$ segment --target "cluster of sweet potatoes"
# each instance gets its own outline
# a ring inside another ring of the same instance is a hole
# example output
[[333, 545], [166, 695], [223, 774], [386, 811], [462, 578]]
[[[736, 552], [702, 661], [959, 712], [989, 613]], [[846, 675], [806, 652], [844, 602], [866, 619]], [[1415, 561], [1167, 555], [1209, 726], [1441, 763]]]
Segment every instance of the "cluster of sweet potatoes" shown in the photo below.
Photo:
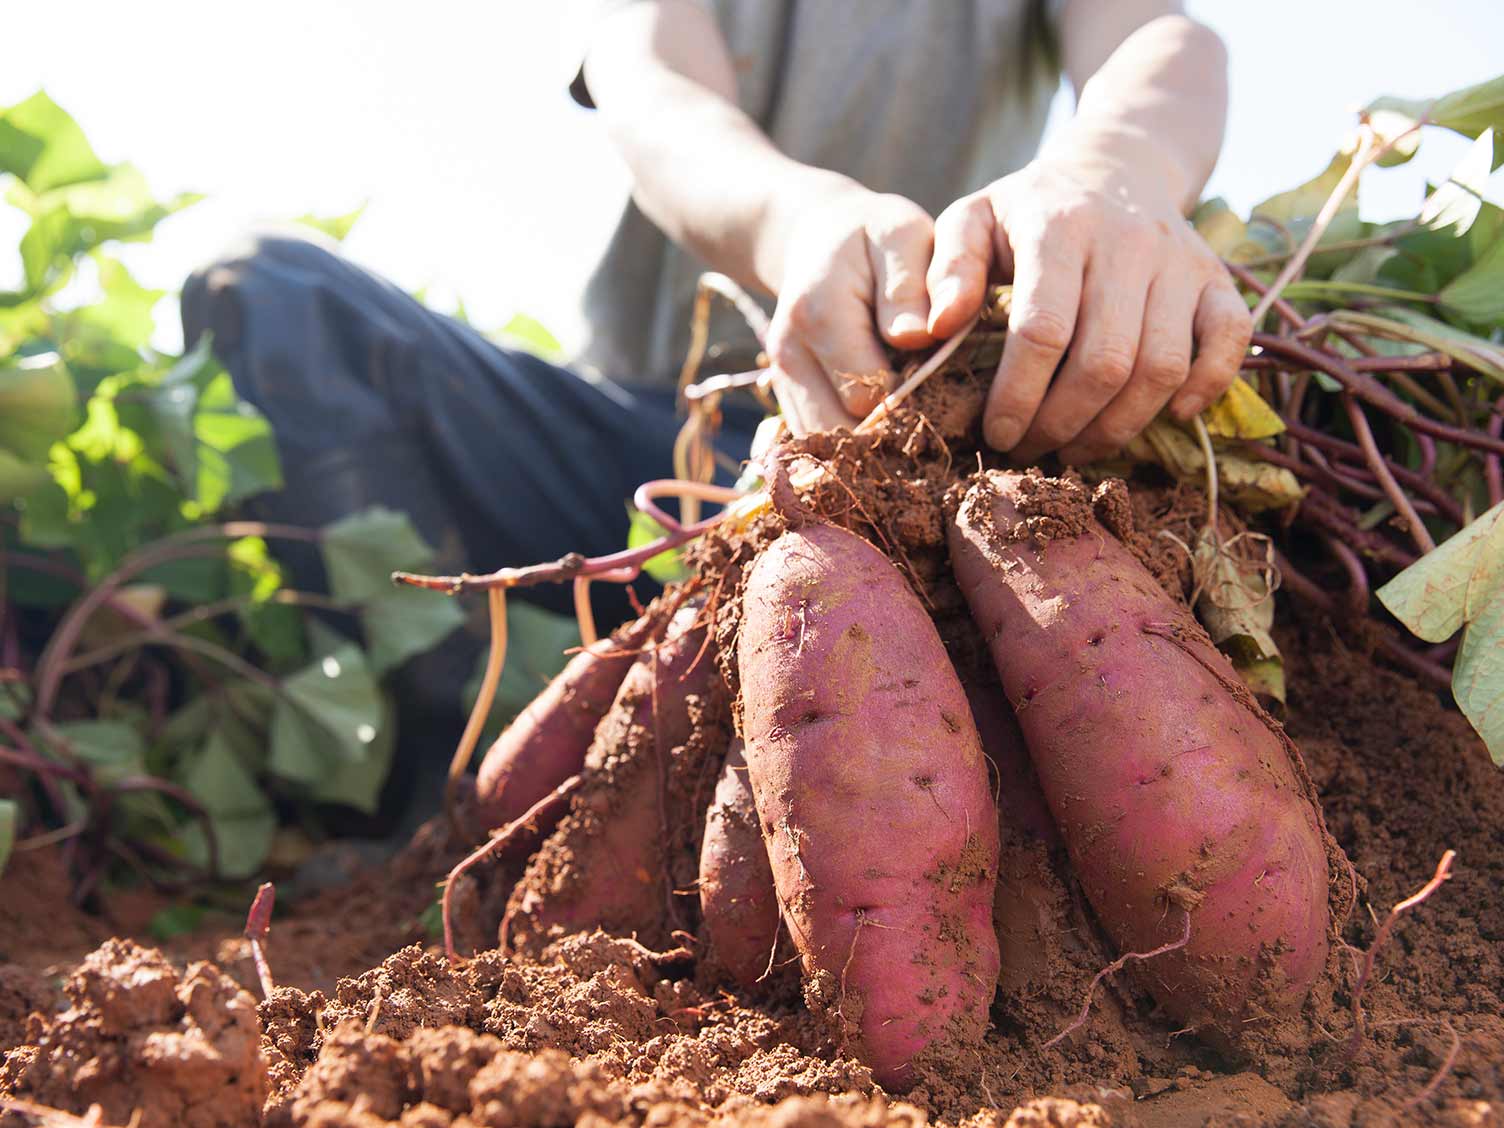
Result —
[[1328, 861], [1331, 846], [1298, 754], [1189, 613], [1095, 517], [1080, 488], [1028, 474], [987, 470], [958, 490], [947, 530], [950, 567], [993, 662], [997, 679], [964, 688], [928, 610], [890, 557], [854, 532], [817, 521], [795, 522], [763, 548], [743, 577], [732, 664], [740, 698], [732, 710], [698, 606], [655, 607], [639, 622], [581, 653], [492, 747], [479, 773], [478, 800], [488, 826], [513, 820], [574, 773], [583, 779], [514, 890], [503, 927], [506, 942], [534, 946], [562, 933], [595, 925], [661, 944], [695, 923], [685, 892], [698, 888], [701, 946], [728, 975], [751, 987], [770, 970], [782, 934], [799, 954], [807, 1001], [835, 1017], [882, 1084], [903, 1087], [925, 1050], [980, 1041], [1001, 970], [992, 910], [999, 869], [999, 820], [1062, 846], [1099, 927], [1121, 953], [1159, 953], [1138, 965], [1141, 981], [1171, 1019], [1221, 1046], [1236, 1047], [1249, 1016], [1298, 1009], [1326, 963], [1331, 925]]

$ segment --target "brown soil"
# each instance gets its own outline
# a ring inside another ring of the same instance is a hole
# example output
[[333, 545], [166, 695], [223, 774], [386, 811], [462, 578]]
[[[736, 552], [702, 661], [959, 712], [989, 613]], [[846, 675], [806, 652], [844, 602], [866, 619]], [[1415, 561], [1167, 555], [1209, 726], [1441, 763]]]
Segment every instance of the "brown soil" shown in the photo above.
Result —
[[[45, 852], [16, 855], [0, 888], [0, 1099], [84, 1112], [97, 1102], [105, 1124], [433, 1125], [951, 1125], [1031, 1127], [1495, 1125], [1504, 1117], [1504, 781], [1463, 719], [1415, 682], [1376, 666], [1349, 629], [1301, 619], [1300, 606], [1280, 603], [1290, 688], [1288, 730], [1303, 751], [1332, 833], [1366, 883], [1343, 939], [1365, 950], [1388, 908], [1426, 882], [1444, 849], [1458, 850], [1454, 879], [1400, 922], [1362, 999], [1369, 1035], [1351, 1046], [1353, 963], [1344, 952], [1302, 1016], [1304, 1038], [1251, 1060], [1231, 1061], [1167, 1023], [1126, 974], [1098, 985], [1082, 1028], [1045, 1048], [1079, 1014], [1094, 975], [1112, 960], [1053, 841], [1014, 830], [1006, 835], [996, 914], [1005, 966], [989, 1029], [979, 1049], [928, 1067], [902, 1098], [885, 1095], [804, 1005], [792, 967], [753, 991], [733, 987], [688, 931], [670, 935], [686, 952], [655, 952], [635, 939], [592, 932], [542, 940], [526, 954], [495, 952], [496, 926], [523, 863], [491, 864], [457, 887], [458, 949], [481, 954], [452, 966], [423, 926], [437, 880], [469, 848], [432, 823], [398, 859], [321, 896], [279, 908], [267, 952], [280, 986], [254, 1011], [259, 989], [236, 923], [173, 943], [164, 954], [105, 936], [143, 934], [141, 907], [102, 920], [70, 907], [60, 862]], [[722, 650], [735, 635], [740, 571], [770, 535], [815, 513], [861, 530], [890, 552], [929, 606], [964, 680], [983, 660], [945, 563], [942, 531], [953, 467], [975, 468], [976, 387], [961, 378], [939, 377], [881, 439], [824, 438], [802, 450], [837, 471], [812, 496], [788, 497], [744, 539], [704, 541], [695, 556], [721, 587], [704, 592]], [[1095, 515], [1137, 549], [1169, 590], [1185, 590], [1181, 561], [1132, 533], [1195, 511], [1194, 498], [1110, 487], [1090, 495]], [[0, 1128], [33, 1122], [30, 1114], [0, 1112]], [[691, 922], [696, 897], [680, 896]]]

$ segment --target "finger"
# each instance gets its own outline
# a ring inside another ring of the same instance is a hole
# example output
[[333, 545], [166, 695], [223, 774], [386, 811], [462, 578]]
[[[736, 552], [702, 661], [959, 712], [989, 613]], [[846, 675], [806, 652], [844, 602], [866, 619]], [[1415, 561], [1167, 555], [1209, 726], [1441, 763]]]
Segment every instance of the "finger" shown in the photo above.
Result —
[[933, 252], [926, 278], [929, 301], [928, 331], [935, 337], [947, 337], [959, 331], [984, 300], [988, 274], [992, 265], [996, 220], [989, 197], [979, 194], [956, 201], [935, 220]]
[[916, 207], [905, 218], [886, 228], [870, 231], [869, 252], [875, 283], [875, 318], [879, 331], [890, 344], [903, 349], [918, 349], [932, 342], [928, 329], [929, 302], [924, 273], [933, 249], [933, 225], [928, 216]]
[[854, 420], [844, 409], [823, 369], [802, 344], [788, 344], [783, 347], [772, 371], [772, 390], [790, 430], [796, 436], [852, 425]]
[[1186, 384], [1191, 361], [1192, 325], [1200, 292], [1184, 274], [1161, 274], [1151, 283], [1144, 308], [1141, 337], [1131, 375], [1123, 388], [1059, 455], [1068, 464], [1084, 464], [1118, 452], [1159, 414], [1168, 400]]
[[1235, 379], [1248, 348], [1253, 326], [1247, 305], [1228, 279], [1219, 276], [1202, 291], [1194, 319], [1195, 354], [1186, 383], [1170, 404], [1171, 415], [1182, 421], [1189, 420], [1220, 397]]
[[1075, 330], [1080, 301], [1084, 267], [1083, 250], [1076, 236], [1055, 232], [1047, 241], [1042, 226], [1007, 233], [1015, 260], [1009, 331], [1000, 363], [990, 389], [984, 414], [984, 435], [989, 445], [998, 450], [1010, 450], [1026, 432]]
[[[1149, 285], [1147, 264], [1105, 248], [1086, 264], [1077, 330], [1067, 358], [1049, 387], [1031, 425], [1010, 453], [1015, 462], [1030, 463], [1049, 451], [1060, 449], [1074, 440], [1129, 383], [1139, 351]], [[1189, 310], [1185, 329], [1189, 335]]]
[[847, 304], [839, 321], [831, 323], [827, 332], [812, 334], [804, 338], [808, 352], [825, 374], [827, 386], [832, 387], [843, 412], [859, 419], [869, 413], [894, 386], [894, 376], [885, 353], [874, 335], [867, 307], [862, 302], [854, 301]]
[[[884, 396], [894, 381], [887, 357], [874, 332], [870, 302], [873, 282], [864, 260], [860, 270], [846, 270], [826, 278], [822, 287], [804, 289], [776, 311], [769, 334], [769, 349], [772, 360], [800, 384], [810, 379], [809, 367], [812, 362], [837, 401], [841, 417], [837, 422], [827, 409], [820, 411], [821, 429], [853, 422], [845, 416], [864, 417]], [[826, 403], [830, 397], [814, 392]]]

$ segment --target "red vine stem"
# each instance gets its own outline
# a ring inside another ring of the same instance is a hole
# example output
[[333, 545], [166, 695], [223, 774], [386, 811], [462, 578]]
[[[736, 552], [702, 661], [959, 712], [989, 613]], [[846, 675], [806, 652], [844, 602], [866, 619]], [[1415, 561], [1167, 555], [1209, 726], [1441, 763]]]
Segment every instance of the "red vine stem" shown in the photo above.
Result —
[[1370, 426], [1360, 406], [1352, 395], [1345, 392], [1342, 397], [1343, 405], [1370, 470], [1378, 480], [1389, 500], [1405, 523], [1410, 534], [1423, 555], [1435, 549], [1435, 543], [1409, 499], [1395, 479], [1378, 448]]
[[269, 999], [275, 988], [274, 980], [262, 946], [269, 934], [271, 918], [275, 903], [275, 887], [269, 882], [260, 885], [248, 910], [244, 933], [248, 941], [264, 999]]
[[1372, 376], [1352, 369], [1342, 357], [1294, 340], [1267, 333], [1255, 333], [1251, 342], [1267, 352], [1283, 356], [1307, 368], [1324, 372], [1336, 380], [1357, 399], [1383, 412], [1412, 429], [1461, 446], [1504, 454], [1504, 440], [1476, 431], [1470, 431], [1430, 419], [1377, 382]]
[[[451, 595], [480, 590], [506, 589], [567, 581], [583, 576], [626, 583], [636, 576], [645, 562], [658, 554], [678, 547], [696, 538], [720, 521], [727, 511], [723, 511], [691, 525], [681, 525], [670, 519], [676, 529], [647, 544], [599, 557], [589, 558], [579, 553], [571, 553], [555, 561], [516, 568], [503, 568], [488, 574], [463, 574], [456, 576], [434, 576], [402, 572], [393, 573], [393, 582], [426, 590], [441, 591]], [[662, 480], [649, 485], [672, 483], [674, 488], [719, 489], [702, 483]]]
[[447, 875], [441, 900], [441, 911], [446, 955], [451, 962], [458, 962], [459, 958], [454, 945], [452, 894], [459, 878], [470, 869], [508, 843], [520, 830], [535, 825], [538, 819], [570, 796], [582, 784], [581, 776], [577, 774], [570, 777], [547, 795], [540, 799], [519, 817], [498, 830], [481, 846], [454, 866]]

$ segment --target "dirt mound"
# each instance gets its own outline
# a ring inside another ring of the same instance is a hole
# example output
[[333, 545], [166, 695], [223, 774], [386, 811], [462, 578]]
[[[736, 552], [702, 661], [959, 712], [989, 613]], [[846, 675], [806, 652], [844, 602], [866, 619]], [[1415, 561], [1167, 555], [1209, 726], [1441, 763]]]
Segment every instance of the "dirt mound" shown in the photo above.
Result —
[[111, 1122], [139, 1124], [142, 1128], [210, 1128], [255, 1123], [265, 1095], [265, 1075], [258, 1051], [260, 1033], [254, 1000], [209, 962], [195, 962], [180, 971], [158, 952], [121, 940], [110, 940], [85, 958], [63, 986], [69, 1006], [51, 1017], [33, 1016], [28, 1022], [25, 1045], [8, 1054], [0, 1071], [0, 1092], [39, 1104], [81, 1111], [96, 1103]]

